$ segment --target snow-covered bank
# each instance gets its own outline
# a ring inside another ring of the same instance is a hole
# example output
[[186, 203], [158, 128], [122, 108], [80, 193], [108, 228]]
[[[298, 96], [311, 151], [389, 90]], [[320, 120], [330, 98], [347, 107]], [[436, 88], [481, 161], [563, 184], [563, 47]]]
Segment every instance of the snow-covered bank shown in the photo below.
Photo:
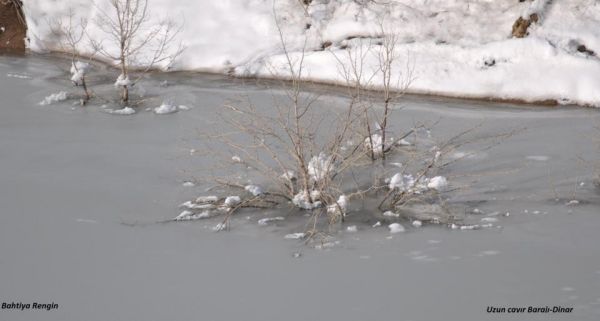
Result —
[[[485, 1], [439, 0], [426, 1], [410, 0], [384, 2], [341, 0], [314, 0], [306, 7], [296, 0], [256, 0], [244, 1], [240, 0], [218, 1], [148, 0], [152, 12], [151, 19], [157, 22], [167, 17], [179, 21], [183, 30], [178, 36], [187, 48], [171, 67], [181, 70], [201, 70], [235, 74], [241, 76], [286, 77], [289, 73], [279, 37], [276, 17], [293, 60], [298, 61], [304, 47], [305, 53], [303, 78], [343, 84], [338, 59], [346, 60], [347, 50], [364, 53], [365, 74], [376, 72], [378, 65], [377, 53], [381, 50], [381, 26], [397, 38], [396, 48], [395, 77], [402, 82], [410, 78], [409, 92], [461, 97], [532, 101], [554, 100], [560, 103], [600, 106], [600, 62], [595, 53], [600, 51], [600, 2], [587, 0], [520, 2], [516, 0]], [[106, 8], [106, 0], [71, 0], [65, 1], [41, 0], [34, 6], [25, 6], [29, 29], [30, 46], [33, 51], [56, 50], [57, 39], [50, 31], [48, 21], [67, 19], [69, 7], [76, 12], [77, 18], [89, 19], [88, 34], [96, 39], [106, 38], [98, 27], [96, 18], [99, 8]], [[527, 16], [533, 12], [539, 13], [540, 21], [530, 26], [528, 37], [519, 39], [510, 37], [512, 25], [519, 16]], [[79, 50], [89, 53], [92, 47], [83, 42]], [[375, 87], [382, 84], [377, 75], [371, 84]]]

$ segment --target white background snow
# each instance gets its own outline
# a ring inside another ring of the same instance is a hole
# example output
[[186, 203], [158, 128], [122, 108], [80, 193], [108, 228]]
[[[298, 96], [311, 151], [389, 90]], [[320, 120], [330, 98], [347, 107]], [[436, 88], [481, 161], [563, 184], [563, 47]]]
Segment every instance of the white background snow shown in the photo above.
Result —
[[[344, 45], [354, 50], [370, 45], [373, 52], [379, 51], [380, 21], [398, 38], [395, 78], [406, 80], [407, 71], [411, 71], [409, 92], [465, 97], [488, 97], [537, 101], [550, 99], [566, 104], [571, 103], [600, 106], [600, 66], [598, 57], [576, 50], [581, 45], [594, 52], [600, 52], [600, 2], [591, 0], [547, 1], [487, 0], [414, 0], [392, 1], [314, 0], [305, 12], [300, 0], [288, 0], [251, 0], [195, 1], [179, 0], [149, 0], [152, 24], [168, 17], [176, 21], [183, 27], [178, 39], [187, 48], [172, 65], [176, 69], [233, 72], [238, 75], [286, 76], [287, 72], [282, 65], [284, 59], [274, 16], [279, 20], [285, 40], [294, 59], [298, 58], [306, 40], [305, 77], [327, 82], [342, 82], [334, 54], [345, 55]], [[37, 0], [24, 3], [29, 27], [30, 48], [35, 51], [56, 49], [57, 40], [51, 34], [48, 21], [66, 18], [69, 8], [73, 8], [78, 16], [90, 19], [89, 35], [97, 39], [105, 38], [96, 25], [95, 18], [99, 8], [107, 8], [107, 0]], [[512, 24], [519, 16], [540, 11], [541, 21], [530, 28], [528, 37], [521, 39], [510, 38]], [[376, 68], [376, 59], [375, 54], [366, 56], [367, 70]], [[325, 41], [333, 44], [325, 50], [320, 49]], [[90, 47], [84, 43], [80, 50], [89, 53]]]

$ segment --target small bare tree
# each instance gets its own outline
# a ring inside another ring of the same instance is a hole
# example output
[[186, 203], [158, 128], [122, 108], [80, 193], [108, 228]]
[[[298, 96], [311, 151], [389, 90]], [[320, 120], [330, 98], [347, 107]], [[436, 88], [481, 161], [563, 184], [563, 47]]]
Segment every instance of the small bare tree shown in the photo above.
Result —
[[367, 46], [360, 45], [356, 48], [347, 45], [343, 55], [337, 54], [333, 51], [330, 51], [333, 55], [337, 62], [339, 76], [344, 80], [348, 98], [350, 99], [350, 106], [357, 106], [364, 119], [364, 127], [365, 131], [363, 140], [366, 142], [367, 151], [372, 161], [377, 158], [372, 135], [370, 116], [371, 106], [368, 96], [368, 90], [372, 85], [372, 81], [376, 75], [376, 71], [366, 75], [365, 67], [367, 59], [371, 53], [372, 46], [370, 42]]
[[[385, 160], [386, 150], [386, 138], [388, 124], [388, 120], [391, 111], [393, 100], [397, 98], [393, 93], [392, 90], [394, 90], [392, 80], [394, 76], [393, 65], [397, 57], [396, 49], [397, 37], [393, 34], [385, 33], [382, 23], [381, 28], [381, 33], [383, 36], [382, 44], [378, 53], [379, 72], [381, 73], [383, 102], [383, 115], [378, 123], [379, 130], [381, 131], [381, 156], [383, 160]], [[371, 146], [374, 147], [373, 143]]]
[[93, 46], [104, 58], [117, 63], [121, 73], [114, 84], [121, 89], [121, 102], [127, 105], [129, 101], [129, 89], [140, 79], [130, 80], [130, 74], [132, 67], [143, 67], [143, 71], [147, 71], [153, 68], [158, 64], [167, 62], [169, 65], [183, 50], [181, 43], [176, 48], [171, 47], [182, 28], [169, 19], [154, 25], [150, 20], [150, 13], [147, 0], [109, 0], [109, 10], [104, 10], [97, 6], [99, 13], [97, 24], [108, 36], [109, 46], [100, 41], [93, 41]]
[[80, 45], [86, 38], [86, 31], [88, 24], [88, 20], [84, 18], [75, 19], [75, 14], [72, 9], [69, 9], [66, 23], [61, 20], [56, 20], [49, 23], [53, 35], [59, 40], [58, 44], [61, 51], [70, 55], [71, 59], [71, 80], [75, 86], [81, 86], [84, 95], [80, 104], [85, 105], [91, 98], [91, 94], [86, 81], [86, 77], [90, 67], [90, 61], [95, 54], [88, 55], [88, 62], [83, 62], [78, 50]]
[[[388, 122], [394, 107], [410, 86], [413, 79], [413, 67], [411, 66], [410, 55], [406, 55], [405, 70], [398, 70], [399, 59], [397, 44], [397, 36], [386, 29], [382, 20], [380, 26], [380, 40], [374, 43], [371, 38], [366, 45], [363, 40], [359, 38], [355, 47], [347, 44], [344, 56], [331, 51], [338, 63], [339, 72], [347, 87], [350, 99], [362, 109], [364, 116], [365, 146], [373, 162], [380, 158], [385, 162], [386, 156], [401, 138], [394, 140], [390, 136]], [[374, 58], [374, 69], [369, 71], [366, 67], [369, 63]], [[381, 104], [383, 112], [377, 112], [376, 104]], [[371, 125], [371, 119], [375, 119], [375, 129]]]

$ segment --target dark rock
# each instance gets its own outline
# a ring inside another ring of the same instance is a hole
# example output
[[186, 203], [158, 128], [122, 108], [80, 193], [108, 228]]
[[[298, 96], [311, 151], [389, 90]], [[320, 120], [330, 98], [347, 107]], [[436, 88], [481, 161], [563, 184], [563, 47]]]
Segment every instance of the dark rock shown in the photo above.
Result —
[[525, 37], [528, 33], [527, 30], [531, 24], [531, 21], [527, 19], [522, 19], [524, 18], [520, 17], [514, 22], [512, 29], [512, 36], [516, 38], [521, 38]]
[[591, 56], [595, 56], [596, 55], [594, 51], [587, 48], [585, 45], [581, 44], [577, 46], [577, 51], [581, 53], [584, 53]]
[[322, 43], [321, 47], [323, 50], [331, 46], [332, 44], [332, 42], [330, 41], [326, 41]]
[[495, 65], [496, 64], [496, 60], [492, 58], [485, 60], [484, 63], [485, 67], [491, 67]]
[[534, 23], [537, 23], [539, 20], [539, 15], [537, 13], [533, 13], [532, 15], [531, 13], [529, 20]]

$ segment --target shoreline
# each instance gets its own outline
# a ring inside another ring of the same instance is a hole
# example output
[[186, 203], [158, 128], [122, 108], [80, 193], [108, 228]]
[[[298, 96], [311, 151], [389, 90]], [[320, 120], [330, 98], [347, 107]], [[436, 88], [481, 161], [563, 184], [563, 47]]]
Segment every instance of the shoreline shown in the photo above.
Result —
[[[504, 104], [517, 106], [551, 108], [575, 108], [598, 109], [592, 105], [572, 104], [560, 104], [556, 99], [534, 100], [533, 101], [517, 98], [502, 98], [490, 96], [482, 96], [438, 93], [432, 92], [412, 91], [409, 89], [403, 93], [398, 91], [392, 91], [400, 96], [422, 100], [430, 100], [435, 101], [444, 100], [454, 102], [485, 103], [486, 104]], [[134, 72], [144, 72], [154, 74], [158, 73], [163, 74], [174, 74], [179, 73], [191, 75], [197, 75], [201, 74], [217, 76], [221, 76], [225, 78], [241, 80], [252, 80], [258, 83], [262, 81], [273, 83], [277, 82], [282, 83], [289, 84], [290, 80], [285, 77], [271, 76], [273, 77], [253, 76], [240, 76], [229, 73], [206, 69], [188, 70], [179, 70], [167, 71], [156, 68], [147, 69], [141, 68], [130, 68]], [[45, 57], [49, 57], [68, 60], [70, 58], [68, 53], [57, 51], [49, 51], [45, 53], [34, 52], [28, 49], [24, 54], [5, 52], [0, 52], [0, 55], [6, 55], [18, 57], [26, 57], [30, 56]], [[332, 90], [336, 93], [341, 93], [349, 87], [346, 85], [332, 81], [312, 79], [301, 81], [306, 85], [315, 85], [322, 88]], [[97, 57], [91, 57], [79, 54], [81, 58], [86, 59], [90, 62], [101, 65], [107, 68], [115, 68], [112, 64], [105, 60]], [[364, 92], [372, 94], [382, 93], [380, 89], [364, 89]]]

